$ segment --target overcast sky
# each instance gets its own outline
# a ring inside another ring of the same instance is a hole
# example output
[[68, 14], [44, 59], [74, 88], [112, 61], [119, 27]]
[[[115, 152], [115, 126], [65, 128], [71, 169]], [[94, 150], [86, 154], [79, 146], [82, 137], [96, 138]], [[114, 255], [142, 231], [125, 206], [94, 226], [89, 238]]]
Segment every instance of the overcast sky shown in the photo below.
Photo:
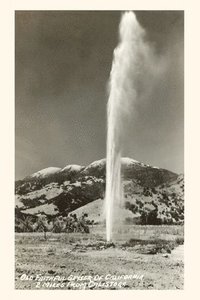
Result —
[[[20, 179], [34, 172], [47, 167], [63, 167], [68, 164], [77, 164], [86, 165], [95, 160], [101, 159], [106, 156], [106, 122], [107, 84], [111, 68], [113, 51], [118, 42], [118, 29], [121, 13], [117, 11], [78, 12], [62, 11], [16, 11], [16, 18], [16, 106], [16, 179]], [[184, 130], [184, 19], [183, 11], [135, 11], [137, 18], [141, 25], [146, 31], [146, 39], [154, 48], [155, 53], [164, 62], [165, 68], [162, 74], [153, 84], [150, 77], [148, 82], [152, 87], [141, 103], [137, 103], [132, 118], [124, 149], [124, 155], [149, 164], [165, 168], [181, 174], [184, 170], [183, 160]]]

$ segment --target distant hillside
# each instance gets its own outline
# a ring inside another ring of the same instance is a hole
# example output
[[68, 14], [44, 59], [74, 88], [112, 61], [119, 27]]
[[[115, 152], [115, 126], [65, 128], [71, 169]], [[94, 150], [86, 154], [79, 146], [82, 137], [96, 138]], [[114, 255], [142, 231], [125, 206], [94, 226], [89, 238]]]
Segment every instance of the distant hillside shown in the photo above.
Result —
[[[93, 219], [96, 222], [101, 222], [103, 218], [102, 214], [105, 189], [106, 160], [102, 159], [94, 162], [87, 166], [69, 165], [63, 168], [50, 167], [39, 171], [21, 180], [17, 181], [15, 185], [16, 189], [16, 214], [31, 215], [36, 216], [41, 214], [45, 214], [50, 218], [60, 215], [67, 215], [72, 212], [79, 213], [87, 213], [89, 219]], [[143, 224], [152, 223], [162, 223], [173, 224], [182, 223], [184, 218], [184, 203], [183, 199], [184, 193], [184, 182], [183, 175], [179, 175], [167, 170], [150, 166], [129, 158], [122, 158], [122, 177], [124, 189], [125, 205], [123, 214], [125, 222], [133, 223], [138, 222]]]

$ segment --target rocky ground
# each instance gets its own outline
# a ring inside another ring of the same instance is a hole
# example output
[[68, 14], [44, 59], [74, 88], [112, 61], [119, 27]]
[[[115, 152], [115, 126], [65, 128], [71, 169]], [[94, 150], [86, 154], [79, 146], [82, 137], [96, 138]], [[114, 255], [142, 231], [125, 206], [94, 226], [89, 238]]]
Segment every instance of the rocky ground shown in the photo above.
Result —
[[42, 233], [20, 233], [16, 234], [16, 270], [15, 285], [16, 289], [183, 289], [183, 273], [184, 269], [183, 256], [183, 226], [130, 226], [122, 229], [120, 233], [115, 233], [115, 243], [105, 243], [105, 230], [97, 226], [90, 229], [90, 234], [77, 233], [47, 234], [46, 241]]

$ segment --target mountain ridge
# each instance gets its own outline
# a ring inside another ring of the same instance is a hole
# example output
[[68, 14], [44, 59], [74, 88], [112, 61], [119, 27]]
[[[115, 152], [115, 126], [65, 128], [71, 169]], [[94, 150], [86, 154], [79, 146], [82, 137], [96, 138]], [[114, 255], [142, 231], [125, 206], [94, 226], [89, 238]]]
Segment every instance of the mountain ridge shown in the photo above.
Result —
[[[67, 215], [82, 207], [87, 211], [87, 204], [90, 213], [93, 206], [88, 204], [103, 198], [104, 200], [105, 194], [106, 159], [101, 159], [91, 163], [87, 166], [73, 165], [68, 165], [63, 168], [46, 168], [30, 175], [21, 180], [16, 181], [16, 207], [18, 211], [23, 214], [36, 216], [40, 214], [45, 214], [51, 218], [58, 215]], [[127, 157], [122, 159], [122, 179], [124, 191], [125, 215], [130, 220], [130, 211], [133, 215], [133, 220], [136, 215], [151, 214], [152, 210], [157, 215], [162, 215], [162, 219], [172, 220], [168, 222], [177, 223], [183, 220], [183, 213], [184, 207], [183, 203], [184, 191], [184, 180], [183, 176], [159, 167], [154, 167]], [[97, 212], [96, 215], [102, 214], [97, 208], [104, 202], [98, 201], [94, 208]]]

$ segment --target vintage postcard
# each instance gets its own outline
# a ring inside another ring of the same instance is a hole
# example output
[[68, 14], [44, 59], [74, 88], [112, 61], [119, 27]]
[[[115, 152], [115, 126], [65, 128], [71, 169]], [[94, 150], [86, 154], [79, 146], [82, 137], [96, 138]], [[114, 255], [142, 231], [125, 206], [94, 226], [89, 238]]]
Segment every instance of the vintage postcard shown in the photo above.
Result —
[[184, 144], [184, 85], [184, 11], [15, 11], [15, 88], [16, 161], [15, 196], [15, 289], [184, 289], [184, 166], [183, 162]]
[[[10, 73], [13, 78], [13, 85], [10, 89], [14, 104], [4, 109], [5, 118], [9, 108], [11, 112], [14, 130], [13, 143], [13, 162], [11, 148], [7, 147], [11, 161], [7, 168], [11, 174], [8, 187], [2, 182], [8, 198], [8, 230], [12, 230], [12, 236], [7, 238], [8, 246], [4, 243], [2, 247], [12, 252], [4, 267], [3, 280], [12, 287], [12, 295], [39, 297], [43, 294], [52, 298], [57, 295], [69, 297], [95, 297], [101, 294], [132, 297], [146, 294], [155, 299], [157, 290], [167, 297], [186, 295], [189, 285], [188, 276], [194, 282], [191, 263], [187, 262], [190, 233], [188, 223], [195, 225], [196, 217], [188, 215], [190, 199], [194, 197], [190, 188], [189, 168], [185, 157], [188, 147], [184, 140], [189, 136], [185, 119], [191, 108], [185, 100], [188, 96], [189, 68], [184, 54], [189, 52], [185, 40], [189, 30], [190, 12], [176, 0], [173, 5], [137, 4], [96, 6], [88, 2], [85, 6], [69, 4], [49, 3], [35, 5], [18, 1], [7, 17], [7, 23], [11, 23], [10, 35], [13, 39], [13, 48], [7, 48], [13, 68]], [[2, 164], [6, 179], [6, 160]]]

